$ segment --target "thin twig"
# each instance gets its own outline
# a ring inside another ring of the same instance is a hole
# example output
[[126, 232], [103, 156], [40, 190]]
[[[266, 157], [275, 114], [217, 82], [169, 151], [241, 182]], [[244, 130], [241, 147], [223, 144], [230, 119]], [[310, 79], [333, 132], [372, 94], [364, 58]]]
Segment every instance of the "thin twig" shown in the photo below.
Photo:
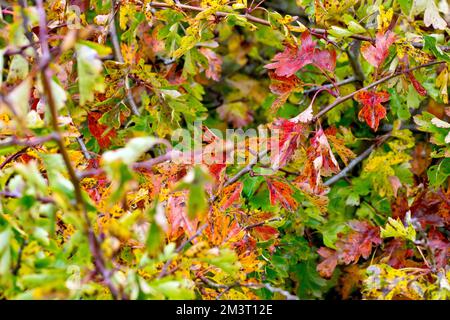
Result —
[[13, 146], [19, 146], [32, 147], [43, 144], [50, 141], [54, 141], [58, 140], [59, 136], [55, 133], [48, 134], [50, 135], [39, 137], [34, 137], [27, 139], [20, 139], [15, 136], [12, 136], [1, 141], [0, 142], [0, 148], [3, 148]]
[[209, 286], [216, 289], [225, 289], [218, 297], [219, 299], [226, 292], [236, 287], [245, 287], [254, 289], [258, 289], [265, 288], [273, 293], [279, 293], [286, 297], [287, 300], [299, 300], [298, 296], [293, 295], [287, 291], [279, 288], [274, 287], [268, 283], [241, 283], [237, 281], [229, 285], [219, 284], [214, 282], [202, 275], [198, 275], [199, 279]]
[[39, 18], [39, 39], [41, 44], [42, 56], [40, 60], [41, 76], [44, 92], [51, 116], [51, 122], [54, 133], [58, 136], [57, 143], [62, 156], [75, 192], [76, 207], [82, 210], [87, 230], [89, 246], [97, 272], [101, 274], [109, 289], [113, 298], [118, 300], [119, 296], [119, 292], [115, 285], [112, 283], [110, 270], [106, 269], [105, 261], [97, 238], [93, 231], [87, 211], [86, 204], [83, 198], [81, 186], [63, 141], [60, 131], [58, 121], [58, 113], [50, 82], [52, 75], [51, 71], [48, 67], [51, 58], [48, 40], [48, 33], [46, 17], [43, 0], [37, 0], [36, 2]]
[[6, 165], [12, 161], [16, 160], [19, 157], [29, 148], [27, 147], [25, 147], [11, 155], [6, 158], [0, 165], [0, 170], [4, 168]]
[[383, 143], [390, 137], [390, 133], [388, 133], [380, 138], [377, 142], [373, 144], [358, 156], [351, 161], [346, 167], [337, 174], [323, 183], [325, 186], [329, 186], [333, 184], [342, 178], [346, 176], [350, 172], [351, 172], [354, 167], [370, 155], [374, 149]]
[[348, 78], [334, 84], [333, 83], [325, 84], [320, 86], [316, 86], [309, 89], [303, 91], [303, 94], [308, 95], [306, 94], [314, 93], [321, 90], [330, 89], [335, 87], [336, 86], [340, 87], [345, 85], [359, 80], [354, 76]]
[[262, 226], [268, 223], [276, 221], [281, 221], [282, 219], [278, 217], [274, 217], [276, 218], [273, 218], [256, 223], [249, 225], [245, 226], [244, 229], [244, 230], [248, 230], [257, 227]]
[[434, 65], [439, 64], [445, 63], [445, 61], [435, 61], [428, 63], [411, 68], [400, 71], [387, 76], [380, 79], [370, 84], [365, 87], [355, 91], [345, 96], [338, 98], [332, 103], [322, 109], [313, 117], [312, 122], [316, 122], [319, 118], [340, 104], [352, 98], [358, 93], [372, 88], [378, 86], [378, 85], [398, 76], [414, 71], [418, 69]]
[[[187, 239], [176, 248], [175, 253], [180, 253], [188, 244], [201, 235], [208, 225], [208, 223], [206, 223], [199, 227], [195, 234], [190, 237]], [[174, 259], [170, 259], [166, 261], [157, 277], [159, 279], [171, 273], [168, 269], [173, 260]]]
[[[209, 8], [200, 7], [189, 5], [177, 3], [172, 4], [159, 2], [150, 2], [149, 5], [155, 8], [173, 8], [183, 10], [187, 10], [192, 11], [201, 12]], [[241, 14], [238, 16], [252, 22], [267, 26], [271, 26], [270, 22], [264, 19], [259, 18], [251, 15], [247, 13]], [[374, 43], [375, 39], [371, 37], [357, 34], [354, 34], [349, 37], [351, 38], [369, 42]], [[310, 31], [314, 33], [323, 35], [327, 35], [327, 30], [318, 28], [311, 28]], [[226, 17], [235, 13], [216, 11], [218, 12], [213, 13], [218, 17]], [[411, 45], [416, 48], [423, 48], [425, 44], [418, 42], [411, 42]], [[440, 46], [439, 48], [444, 51], [450, 51], [450, 46]]]
[[[23, 197], [23, 196], [21, 193], [9, 191], [7, 190], [2, 190], [4, 191], [0, 191], [0, 197], [16, 199], [19, 199]], [[53, 198], [49, 197], [37, 196], [36, 199], [37, 200], [40, 202], [44, 204], [53, 203], [55, 202]]]

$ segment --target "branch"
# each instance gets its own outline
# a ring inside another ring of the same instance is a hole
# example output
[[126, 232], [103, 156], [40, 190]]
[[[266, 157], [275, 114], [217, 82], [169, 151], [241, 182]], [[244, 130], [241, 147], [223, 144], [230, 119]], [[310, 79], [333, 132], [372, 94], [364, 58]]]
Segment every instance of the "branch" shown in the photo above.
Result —
[[[0, 196], [6, 198], [19, 199], [23, 197], [23, 194], [16, 192], [9, 191], [7, 190], [2, 190], [4, 191], [0, 191]], [[37, 196], [36, 199], [40, 202], [45, 203], [43, 204], [53, 203], [55, 202], [53, 198], [49, 197], [47, 197]]]
[[[150, 2], [149, 5], [155, 8], [173, 8], [183, 10], [193, 11], [200, 12], [207, 10], [208, 8], [199, 7], [195, 6], [178, 3], [171, 4], [159, 2]], [[267, 26], [271, 26], [270, 22], [264, 19], [258, 18], [247, 13], [245, 14], [239, 14], [238, 16], [246, 19], [252, 22]], [[374, 43], [375, 39], [371, 37], [355, 34], [350, 36], [350, 38], [369, 42]], [[314, 33], [319, 34], [327, 35], [327, 30], [318, 28], [310, 28], [310, 31]], [[218, 11], [214, 13], [217, 17], [226, 17], [234, 13]], [[411, 45], [416, 48], [423, 48], [425, 44], [418, 42], [411, 42]], [[440, 46], [439, 48], [443, 51], [450, 51], [450, 46]]]
[[237, 281], [229, 285], [219, 284], [214, 282], [202, 275], [198, 275], [198, 278], [204, 282], [204, 283], [213, 288], [220, 289], [225, 289], [222, 293], [218, 295], [217, 300], [225, 293], [233, 288], [238, 287], [244, 287], [256, 289], [266, 288], [268, 290], [273, 293], [279, 293], [285, 296], [287, 300], [300, 300], [297, 296], [291, 294], [287, 291], [279, 288], [274, 287], [268, 283], [241, 283]]
[[347, 167], [346, 167], [337, 174], [326, 181], [324, 183], [325, 186], [329, 186], [333, 184], [342, 178], [346, 176], [350, 172], [351, 172], [354, 167], [370, 155], [375, 148], [379, 146], [383, 143], [390, 137], [391, 133], [388, 133], [380, 138], [377, 142], [373, 144], [358, 156], [349, 163]]
[[81, 186], [65, 146], [59, 129], [58, 120], [58, 114], [57, 109], [52, 91], [50, 80], [52, 77], [52, 73], [48, 66], [51, 60], [50, 51], [48, 41], [48, 34], [45, 9], [44, 10], [43, 0], [37, 0], [36, 2], [39, 18], [39, 39], [41, 44], [42, 56], [40, 60], [41, 74], [43, 89], [51, 115], [51, 122], [54, 132], [58, 137], [56, 141], [62, 156], [75, 192], [76, 203], [76, 207], [82, 210], [87, 229], [90, 250], [94, 260], [94, 264], [98, 273], [102, 275], [114, 299], [119, 298], [119, 292], [111, 280], [111, 274], [105, 265], [105, 261], [102, 254], [98, 240], [93, 231], [87, 211], [86, 205], [83, 198]]
[[363, 82], [365, 77], [364, 72], [361, 65], [360, 58], [360, 50], [361, 42], [357, 40], [354, 40], [349, 46], [347, 50], [347, 54], [349, 59], [350, 65], [352, 69], [357, 80]]
[[445, 63], [445, 61], [435, 61], [428, 63], [394, 73], [388, 76], [382, 78], [368, 85], [345, 96], [339, 98], [321, 110], [312, 118], [311, 122], [315, 122], [321, 117], [334, 108], [340, 104], [348, 100], [353, 98], [356, 94], [362, 91], [365, 91], [374, 87], [391, 79], [401, 75], [406, 74], [415, 70], [433, 65]]
[[308, 94], [315, 93], [315, 92], [336, 87], [343, 86], [345, 85], [359, 80], [357, 77], [353, 76], [339, 82], [332, 84], [334, 83], [329, 83], [324, 85], [318, 86], [313, 87], [309, 89], [303, 91], [303, 94]]
[[[180, 253], [188, 244], [201, 235], [208, 225], [207, 223], [206, 223], [201, 226], [198, 229], [194, 235], [187, 239], [176, 248], [175, 253]], [[163, 266], [160, 273], [158, 274], [157, 279], [161, 279], [162, 277], [166, 276], [172, 272], [167, 270], [174, 259], [170, 259], [166, 261], [166, 262]]]
[[50, 135], [39, 137], [33, 137], [26, 139], [20, 139], [15, 136], [10, 137], [0, 141], [0, 148], [3, 148], [12, 146], [16, 146], [33, 147], [51, 141], [56, 141], [59, 139], [59, 135], [55, 133], [48, 134]]

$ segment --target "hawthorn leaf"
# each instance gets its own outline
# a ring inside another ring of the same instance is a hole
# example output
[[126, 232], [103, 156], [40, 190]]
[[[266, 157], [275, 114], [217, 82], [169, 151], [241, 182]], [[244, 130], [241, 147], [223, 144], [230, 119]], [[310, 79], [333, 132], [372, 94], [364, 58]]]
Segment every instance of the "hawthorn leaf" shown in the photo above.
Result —
[[90, 112], [87, 117], [88, 123], [88, 128], [93, 137], [96, 139], [101, 148], [107, 148], [111, 145], [111, 141], [116, 135], [116, 130], [106, 125], [99, 122], [100, 118], [102, 118], [102, 114], [98, 112]]
[[240, 198], [243, 187], [243, 186], [242, 182], [237, 182], [235, 183], [230, 185], [224, 188], [222, 192], [223, 196], [223, 200], [221, 202], [221, 209], [224, 210], [228, 208], [235, 202]]
[[322, 50], [316, 49], [316, 42], [312, 40], [311, 34], [307, 31], [302, 33], [300, 47], [287, 46], [282, 53], [278, 53], [273, 59], [274, 62], [266, 65], [265, 68], [270, 69], [275, 69], [276, 76], [287, 77], [294, 75], [299, 70], [307, 65], [312, 64], [319, 68], [319, 69], [331, 72], [334, 71], [336, 64], [336, 52], [333, 50]]
[[80, 97], [80, 104], [83, 105], [94, 100], [94, 92], [104, 92], [105, 88], [104, 78], [102, 74], [103, 69], [101, 60], [99, 58], [97, 51], [87, 45], [81, 44], [76, 44], [78, 78]]
[[426, 27], [428, 27], [432, 25], [434, 29], [443, 30], [447, 27], [447, 22], [440, 16], [439, 11], [436, 5], [434, 0], [430, 0], [426, 1], [426, 8], [424, 14], [424, 23]]
[[414, 76], [412, 72], [408, 72], [407, 75], [411, 82], [414, 88], [417, 92], [418, 93], [422, 96], [426, 96], [427, 95], [427, 91], [421, 84]]
[[388, 222], [387, 222], [385, 227], [380, 229], [381, 233], [380, 234], [382, 238], [387, 238], [391, 237], [413, 241], [417, 240], [416, 239], [416, 231], [414, 227], [410, 224], [405, 227], [401, 221], [397, 219], [388, 218]]
[[431, 52], [434, 56], [440, 60], [443, 60], [447, 62], [450, 62], [450, 57], [448, 54], [441, 50], [441, 48], [437, 45], [437, 41], [436, 38], [430, 35], [424, 35], [424, 50]]
[[409, 109], [407, 104], [403, 102], [402, 101], [395, 88], [389, 88], [388, 90], [390, 97], [390, 104], [392, 112], [400, 119], [402, 120], [406, 120], [410, 118], [411, 116]]
[[437, 164], [430, 167], [429, 168], [427, 172], [428, 178], [431, 186], [438, 187], [444, 184], [444, 183], [450, 175], [450, 158], [444, 158]]
[[378, 129], [379, 123], [381, 119], [385, 118], [386, 114], [386, 110], [381, 103], [389, 101], [390, 97], [389, 93], [382, 91], [378, 92], [368, 91], [359, 91], [354, 97], [355, 100], [363, 105], [361, 109], [358, 114], [359, 121], [364, 121], [375, 131]]
[[389, 53], [390, 46], [394, 43], [396, 39], [396, 35], [390, 31], [385, 32], [387, 33], [377, 33], [375, 41], [375, 46], [369, 43], [365, 43], [361, 48], [361, 52], [364, 58], [374, 67], [379, 68], [387, 57]]
[[18, 115], [22, 117], [26, 116], [30, 110], [29, 99], [31, 91], [32, 86], [32, 82], [31, 78], [27, 77], [8, 94], [6, 98], [9, 103], [14, 106]]
[[292, 121], [285, 119], [280, 118], [274, 121], [272, 125], [272, 130], [274, 134], [273, 138], [271, 141], [270, 147], [272, 151], [271, 155], [272, 167], [274, 169], [284, 166], [290, 159], [299, 145], [301, 136], [303, 133], [304, 128], [303, 124]]
[[278, 202], [288, 211], [295, 211], [298, 205], [297, 201], [293, 198], [293, 191], [291, 187], [287, 183], [280, 181], [272, 179], [266, 179], [266, 180], [270, 195], [270, 201], [273, 206]]

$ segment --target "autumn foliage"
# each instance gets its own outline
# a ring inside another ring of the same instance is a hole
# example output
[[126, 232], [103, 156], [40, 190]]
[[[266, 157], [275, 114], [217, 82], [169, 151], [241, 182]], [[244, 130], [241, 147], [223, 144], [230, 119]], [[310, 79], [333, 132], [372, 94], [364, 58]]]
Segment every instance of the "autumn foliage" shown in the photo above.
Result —
[[0, 3], [0, 299], [450, 299], [450, 106], [448, 100], [450, 51], [449, 6], [446, 0], [413, 1], [307, 0], [266, 1], [228, 0], [155, 1], [21, 0]]

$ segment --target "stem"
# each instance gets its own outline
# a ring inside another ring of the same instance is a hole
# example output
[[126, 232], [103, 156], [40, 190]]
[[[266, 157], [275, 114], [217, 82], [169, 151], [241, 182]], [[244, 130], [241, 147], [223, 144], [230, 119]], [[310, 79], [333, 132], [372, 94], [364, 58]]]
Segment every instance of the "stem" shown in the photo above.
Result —
[[[180, 253], [188, 244], [201, 235], [208, 225], [208, 223], [206, 223], [201, 226], [198, 229], [194, 235], [187, 239], [180, 245], [176, 248], [175, 253]], [[163, 266], [160, 273], [158, 274], [157, 278], [160, 279], [167, 275], [171, 273], [168, 269], [173, 260], [174, 259], [170, 259], [166, 261], [166, 262]]]
[[103, 277], [114, 299], [119, 299], [119, 292], [111, 280], [111, 272], [107, 270], [97, 237], [94, 234], [83, 197], [80, 183], [70, 159], [69, 155], [66, 149], [59, 129], [58, 120], [58, 114], [57, 109], [53, 95], [50, 80], [52, 76], [51, 71], [48, 67], [48, 63], [51, 61], [51, 57], [48, 42], [48, 34], [46, 18], [43, 0], [37, 0], [36, 4], [39, 16], [39, 39], [41, 44], [42, 56], [40, 60], [41, 74], [43, 89], [51, 115], [51, 122], [53, 130], [57, 137], [56, 141], [68, 172], [69, 176], [74, 188], [76, 203], [76, 208], [82, 210], [87, 230], [90, 250], [94, 260], [94, 264], [97, 270]]
[[[183, 10], [187, 10], [192, 11], [201, 12], [209, 8], [205, 8], [189, 5], [177, 3], [171, 4], [159, 2], [150, 2], [149, 5], [155, 8], [177, 8]], [[243, 14], [238, 15], [252, 22], [267, 26], [271, 26], [270, 22], [264, 19], [258, 18], [247, 13]], [[355, 34], [350, 36], [350, 38], [369, 42], [374, 43], [375, 39], [371, 37]], [[328, 30], [317, 28], [310, 28], [310, 31], [317, 34], [321, 34], [326, 35]], [[235, 13], [223, 12], [219, 11], [214, 13], [217, 17], [226, 17], [229, 15]], [[416, 48], [423, 48], [425, 44], [417, 42], [412, 42], [411, 45]], [[450, 51], [450, 46], [440, 46], [439, 48], [444, 51]]]
[[334, 84], [333, 83], [329, 83], [321, 86], [316, 86], [309, 89], [303, 91], [303, 94], [308, 94], [313, 93], [320, 90], [326, 89], [330, 89], [335, 87], [336, 86], [338, 87], [343, 86], [347, 84], [352, 83], [359, 80], [354, 76], [348, 78]]
[[0, 148], [3, 148], [12, 146], [16, 146], [33, 147], [53, 140], [56, 141], [59, 139], [59, 135], [54, 133], [48, 134], [50, 135], [39, 137], [34, 137], [27, 139], [20, 139], [15, 136], [0, 141]]
[[[0, 191], [0, 196], [6, 198], [18, 199], [23, 197], [23, 194], [15, 192], [4, 190], [5, 191]], [[37, 200], [42, 203], [44, 204], [53, 203], [55, 202], [52, 198], [48, 197], [37, 196], [36, 199]]]
[[339, 180], [344, 177], [358, 164], [370, 155], [374, 149], [383, 143], [390, 137], [390, 133], [388, 133], [380, 138], [377, 142], [373, 144], [358, 156], [349, 163], [347, 167], [346, 167], [337, 174], [326, 181], [324, 183], [325, 186], [329, 186], [333, 184]]

